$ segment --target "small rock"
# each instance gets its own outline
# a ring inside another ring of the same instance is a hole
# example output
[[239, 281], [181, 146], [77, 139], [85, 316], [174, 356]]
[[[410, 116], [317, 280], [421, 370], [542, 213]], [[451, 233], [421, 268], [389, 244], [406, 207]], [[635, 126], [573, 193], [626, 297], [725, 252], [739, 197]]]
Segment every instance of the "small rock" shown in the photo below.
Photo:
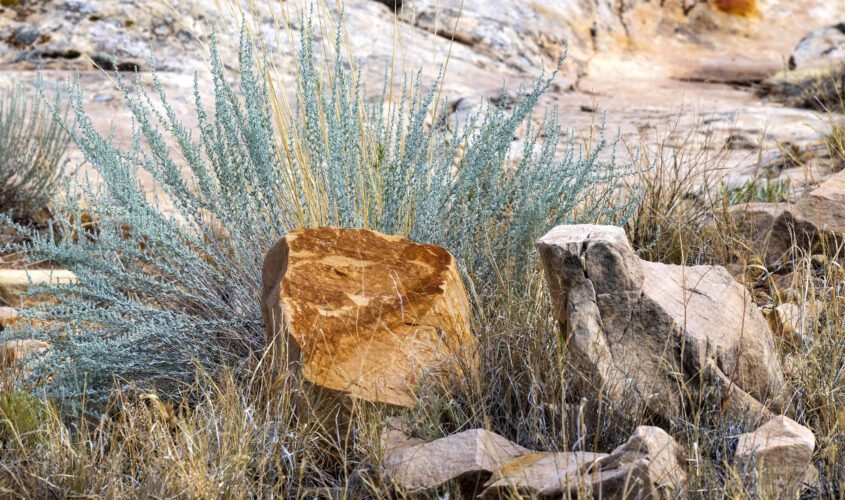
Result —
[[30, 355], [46, 351], [50, 346], [47, 342], [30, 339], [22, 339], [18, 340], [11, 340], [0, 343], [0, 375], [2, 375], [2, 370], [9, 369], [15, 367], [18, 362]]
[[684, 454], [683, 449], [670, 435], [658, 427], [641, 426], [636, 428], [626, 443], [618, 447], [608, 456], [597, 461], [590, 469], [594, 474], [598, 472], [602, 482], [594, 487], [599, 493], [599, 497], [612, 498], [676, 498], [678, 493], [686, 486], [687, 476], [681, 464]]
[[494, 473], [481, 495], [481, 499], [492, 499], [509, 498], [510, 494], [516, 492], [525, 497], [552, 496], [559, 496], [573, 490], [576, 494], [588, 475], [586, 469], [599, 459], [607, 456], [607, 454], [586, 452], [539, 452], [520, 456], [506, 463]]
[[829, 260], [827, 256], [823, 254], [815, 254], [811, 256], [811, 264], [814, 268], [819, 269], [823, 269], [827, 265]]
[[773, 332], [787, 342], [797, 347], [802, 346], [813, 337], [818, 318], [822, 306], [818, 301], [811, 303], [804, 302], [800, 304], [784, 303], [768, 311], [767, 318]]
[[725, 144], [728, 149], [733, 150], [755, 150], [759, 144], [747, 136], [742, 134], [732, 134], [726, 138]]
[[77, 278], [72, 272], [65, 270], [36, 270], [14, 269], [0, 269], [0, 303], [11, 306], [32, 305], [52, 300], [49, 296], [43, 296], [26, 295], [32, 287], [42, 287], [50, 285], [60, 285], [74, 283]]
[[835, 241], [841, 241], [845, 235], [845, 170], [831, 177], [794, 204], [782, 203], [753, 203], [732, 207], [731, 213], [751, 242], [765, 254], [765, 261], [768, 267], [775, 268], [789, 261], [793, 244], [808, 252], [818, 252], [827, 242], [830, 248], [836, 248]]
[[41, 34], [38, 29], [32, 26], [23, 26], [14, 31], [12, 39], [13, 45], [20, 47], [30, 46], [36, 42], [40, 38]]
[[386, 476], [398, 490], [407, 495], [423, 495], [433, 493], [440, 487], [452, 481], [459, 481], [462, 491], [474, 495], [491, 474], [513, 458], [530, 453], [530, 451], [493, 432], [480, 429], [466, 431], [429, 442], [424, 442], [418, 439], [410, 438], [398, 429], [389, 429], [382, 439], [382, 462]]
[[753, 432], [740, 435], [733, 459], [734, 464], [744, 476], [750, 489], [756, 488], [764, 498], [791, 497], [806, 481], [815, 445], [815, 438], [811, 430], [784, 416], [779, 416], [773, 418]]
[[[761, 252], [761, 257], [765, 258], [780, 251], [780, 242], [775, 242], [779, 249], [775, 252], [769, 252], [768, 249], [775, 221], [791, 206], [787, 203], [774, 203], [754, 202], [730, 207], [730, 217], [736, 225], [736, 229], [751, 243], [751, 247], [757, 252]], [[774, 266], [775, 262], [766, 262]]]
[[660, 428], [642, 426], [637, 428], [627, 442], [617, 448], [610, 454], [582, 452], [562, 453], [535, 453], [515, 458], [496, 471], [481, 496], [482, 499], [505, 498], [515, 492], [528, 497], [559, 498], [579, 497], [584, 492], [597, 498], [674, 498], [686, 484], [687, 476], [680, 464], [681, 448], [674, 439]]
[[29, 286], [67, 284], [75, 282], [77, 278], [72, 272], [65, 270], [20, 270], [4, 269], [0, 271], [0, 285], [9, 289], [27, 289]]

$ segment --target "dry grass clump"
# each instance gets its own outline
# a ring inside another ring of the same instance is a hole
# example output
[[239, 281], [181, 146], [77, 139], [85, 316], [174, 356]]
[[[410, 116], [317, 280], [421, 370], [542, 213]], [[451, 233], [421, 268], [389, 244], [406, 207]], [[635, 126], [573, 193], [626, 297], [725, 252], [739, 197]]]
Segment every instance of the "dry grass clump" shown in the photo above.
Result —
[[833, 118], [830, 123], [830, 129], [828, 133], [824, 135], [824, 141], [830, 156], [833, 161], [833, 168], [838, 171], [845, 168], [845, 122]]
[[30, 222], [33, 217], [46, 210], [48, 204], [55, 195], [55, 188], [64, 171], [64, 155], [70, 139], [40, 99], [29, 96], [20, 84], [8, 90], [0, 89], [0, 213], [22, 222]]
[[817, 70], [813, 69], [792, 71], [779, 74], [763, 83], [759, 90], [760, 95], [772, 96], [790, 106], [815, 110], [823, 112], [842, 112], [845, 108], [843, 104], [843, 96], [845, 92], [845, 65], [828, 70]]
[[356, 435], [347, 448], [341, 448], [337, 441], [316, 431], [304, 416], [294, 417], [289, 392], [263, 393], [260, 384], [249, 386], [235, 380], [231, 372], [213, 379], [201, 374], [193, 389], [194, 404], [168, 405], [153, 394], [117, 394], [110, 410], [95, 422], [64, 415], [54, 406], [45, 407], [35, 399], [20, 393], [7, 393], [2, 401], [16, 400], [19, 407], [13, 415], [0, 403], [0, 416], [7, 431], [0, 435], [0, 452], [4, 457], [0, 470], [0, 492], [26, 498], [65, 497], [152, 498], [196, 498], [315, 497], [322, 491], [356, 492], [354, 496], [370, 496], [378, 493], [366, 468], [377, 448], [362, 435]]

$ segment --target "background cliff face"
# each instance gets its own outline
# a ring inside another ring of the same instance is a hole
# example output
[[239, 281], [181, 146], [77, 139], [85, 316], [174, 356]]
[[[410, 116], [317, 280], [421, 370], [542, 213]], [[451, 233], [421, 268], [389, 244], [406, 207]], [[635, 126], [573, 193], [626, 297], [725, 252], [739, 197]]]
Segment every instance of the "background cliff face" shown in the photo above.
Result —
[[[425, 81], [431, 82], [448, 57], [445, 88], [453, 110], [500, 94], [503, 82], [513, 88], [553, 66], [565, 51], [568, 55], [559, 80], [546, 99], [559, 108], [565, 125], [586, 135], [606, 111], [607, 130], [619, 130], [627, 143], [673, 141], [690, 134], [699, 143], [761, 144], [766, 152], [786, 143], [802, 147], [817, 140], [821, 121], [814, 113], [787, 108], [756, 97], [751, 87], [786, 67], [797, 42], [812, 29], [845, 18], [844, 3], [817, 0], [478, 0], [348, 0], [343, 10], [352, 51], [372, 89], [380, 90], [385, 70], [395, 59], [400, 70], [422, 69]], [[123, 113], [108, 75], [95, 68], [148, 71], [154, 67], [167, 74], [166, 87], [189, 103], [194, 72], [199, 72], [201, 89], [207, 88], [207, 48], [212, 28], [218, 29], [224, 59], [236, 73], [236, 33], [243, 13], [218, 9], [214, 1], [64, 0], [3, 0], [0, 9], [0, 85], [12, 79], [31, 80], [37, 68], [48, 69], [48, 78], [64, 78], [71, 71], [82, 71], [81, 80], [93, 112], [105, 127]], [[317, 14], [338, 10], [333, 6], [311, 7], [310, 0], [292, 0], [284, 2], [257, 2], [246, 15], [251, 25], [262, 31], [283, 74], [297, 51], [287, 34], [302, 30], [301, 12], [314, 8]], [[733, 147], [729, 153], [733, 175], [742, 176], [741, 166], [755, 160], [747, 148]], [[318, 51], [322, 36], [331, 36], [331, 27], [318, 26]]]

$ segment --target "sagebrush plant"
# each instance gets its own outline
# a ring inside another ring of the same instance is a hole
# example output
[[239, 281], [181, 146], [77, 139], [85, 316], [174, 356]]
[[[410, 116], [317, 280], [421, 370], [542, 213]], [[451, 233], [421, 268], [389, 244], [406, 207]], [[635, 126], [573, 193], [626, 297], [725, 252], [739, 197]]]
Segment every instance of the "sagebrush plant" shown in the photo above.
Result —
[[[158, 77], [154, 75], [155, 101], [138, 77], [134, 94], [119, 73], [115, 78], [134, 119], [132, 147], [120, 150], [96, 130], [85, 110], [78, 81], [68, 88], [74, 122], [61, 122], [100, 178], [99, 185], [81, 183], [48, 235], [17, 227], [30, 238], [22, 247], [32, 259], [52, 262], [77, 274], [78, 282], [30, 291], [53, 296], [58, 304], [27, 309], [23, 315], [56, 325], [55, 329], [29, 327], [8, 336], [33, 336], [53, 344], [47, 354], [32, 360], [32, 376], [48, 381], [42, 388], [50, 397], [72, 402], [84, 394], [91, 405], [107, 401], [116, 381], [120, 389], [155, 390], [170, 397], [192, 381], [197, 365], [211, 371], [220, 366], [248, 370], [265, 347], [259, 305], [260, 271], [265, 251], [285, 232], [307, 224], [370, 228], [444, 246], [456, 254], [478, 296], [493, 296], [502, 278], [519, 280], [536, 271], [533, 241], [555, 223], [618, 217], [625, 207], [608, 203], [626, 170], [598, 157], [608, 145], [602, 140], [594, 150], [584, 151], [571, 142], [561, 149], [561, 132], [553, 112], [547, 113], [537, 126], [532, 121], [539, 98], [553, 80], [541, 77], [506, 109], [489, 103], [463, 127], [428, 126], [437, 86], [425, 91], [419, 77], [403, 86], [399, 104], [377, 100], [367, 104], [358, 75], [347, 70], [340, 47], [340, 26], [330, 76], [322, 78], [313, 49], [310, 19], [305, 21], [298, 61], [298, 103], [281, 127], [271, 108], [264, 62], [255, 58], [249, 37], [241, 34], [239, 88], [231, 86], [214, 42], [211, 46], [210, 67], [214, 85], [214, 111], [209, 113], [195, 81], [196, 129], [186, 127], [168, 103]], [[158, 197], [144, 191], [137, 176], [143, 171], [156, 181]], [[523, 150], [512, 164], [512, 139], [520, 128], [525, 137]], [[82, 227], [85, 217], [95, 221], [94, 227]]]
[[53, 119], [48, 106], [40, 99], [32, 97], [22, 84], [15, 83], [8, 89], [0, 88], [0, 212], [17, 220], [26, 222], [37, 212], [46, 208], [56, 194], [56, 185], [63, 174], [65, 163], [63, 159], [70, 139], [58, 122]]

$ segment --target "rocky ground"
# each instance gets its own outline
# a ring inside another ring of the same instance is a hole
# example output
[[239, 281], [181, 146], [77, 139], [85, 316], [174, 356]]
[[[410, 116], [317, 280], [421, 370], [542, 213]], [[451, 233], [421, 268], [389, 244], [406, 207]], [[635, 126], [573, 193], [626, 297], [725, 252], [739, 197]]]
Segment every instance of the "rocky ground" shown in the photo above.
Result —
[[[788, 69], [796, 45], [809, 31], [845, 17], [845, 5], [838, 2], [763, 0], [747, 13], [732, 4], [691, 0], [597, 2], [582, 0], [517, 2], [510, 0], [458, 1], [405, 1], [398, 10], [391, 0], [353, 0], [345, 2], [344, 15], [351, 49], [370, 84], [377, 90], [394, 53], [400, 55], [393, 63], [402, 70], [421, 68], [429, 82], [448, 58], [444, 88], [454, 110], [477, 103], [481, 97], [498, 98], [504, 82], [512, 89], [552, 67], [565, 50], [568, 56], [559, 79], [546, 98], [548, 104], [559, 108], [562, 123], [585, 141], [602, 121], [611, 137], [618, 132], [628, 146], [664, 144], [670, 149], [693, 145], [715, 151], [728, 144], [725, 177], [742, 180], [754, 173], [750, 166], [779, 150], [811, 147], [818, 142], [829, 118], [817, 112], [785, 107], [755, 91], [764, 80]], [[158, 68], [179, 112], [189, 117], [194, 72], [198, 72], [202, 91], [209, 91], [206, 57], [211, 27], [218, 29], [222, 55], [236, 74], [236, 32], [244, 13], [216, 9], [215, 2], [158, 2], [86, 0], [13, 0], [0, 5], [0, 85], [13, 80], [34, 80], [37, 69], [45, 70], [48, 80], [62, 80], [78, 71], [89, 109], [103, 130], [114, 124], [118, 138], [126, 138], [125, 112], [110, 75], [96, 68], [147, 71]], [[301, 14], [308, 0], [259, 3], [245, 15], [254, 31], [262, 33], [282, 74], [288, 73], [295, 50], [288, 36], [302, 30]], [[321, 49], [334, 31], [322, 24], [317, 30], [317, 49]], [[801, 183], [808, 177], [805, 168], [791, 173]], [[313, 11], [322, 18], [333, 7], [320, 6]]]

